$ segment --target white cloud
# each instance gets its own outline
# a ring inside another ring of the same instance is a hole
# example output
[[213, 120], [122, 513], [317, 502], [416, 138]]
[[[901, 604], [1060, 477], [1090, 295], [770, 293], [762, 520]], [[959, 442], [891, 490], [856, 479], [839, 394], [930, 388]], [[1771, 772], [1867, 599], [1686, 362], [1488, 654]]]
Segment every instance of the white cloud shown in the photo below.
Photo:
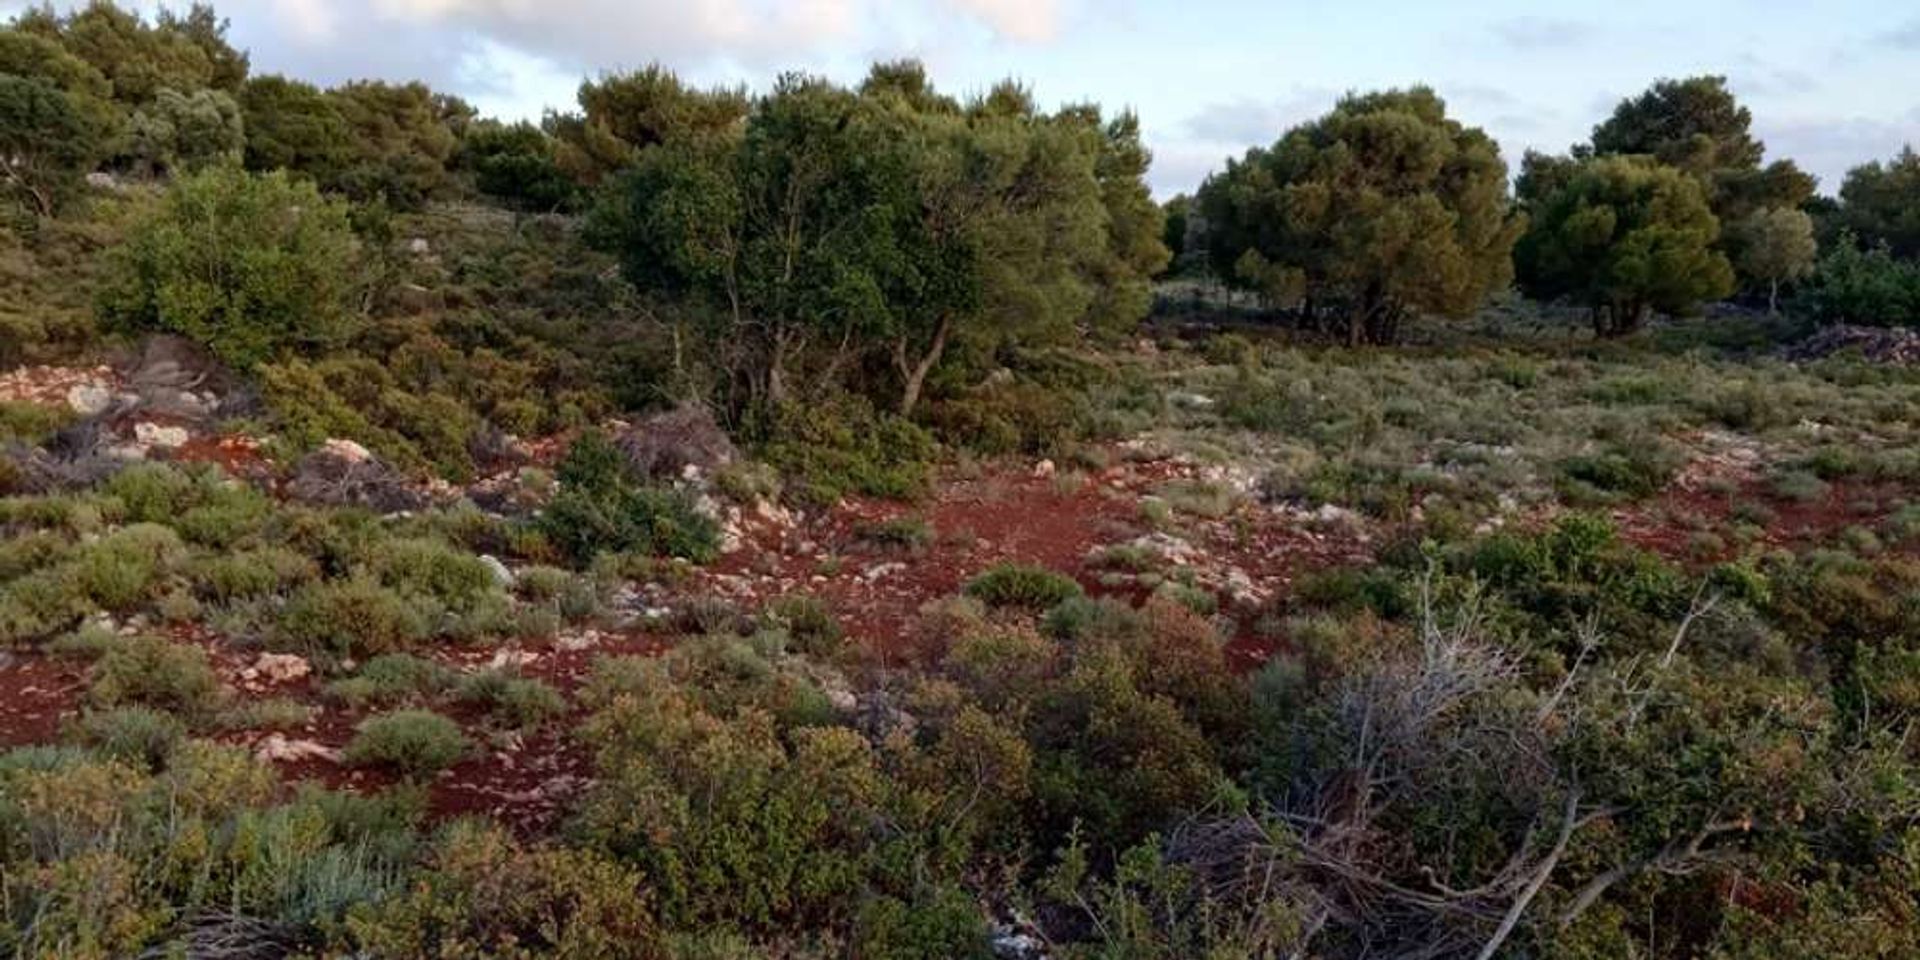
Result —
[[1058, 37], [1065, 18], [1061, 4], [1056, 0], [946, 0], [956, 9], [981, 21], [1001, 36], [1014, 41], [1033, 43], [1049, 41]]

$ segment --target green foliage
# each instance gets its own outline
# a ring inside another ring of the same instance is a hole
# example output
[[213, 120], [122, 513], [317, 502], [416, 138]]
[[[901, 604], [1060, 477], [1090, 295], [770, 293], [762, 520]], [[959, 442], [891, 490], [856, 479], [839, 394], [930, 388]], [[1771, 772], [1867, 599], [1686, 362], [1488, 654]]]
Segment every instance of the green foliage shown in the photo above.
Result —
[[1444, 103], [1430, 88], [1345, 96], [1326, 116], [1288, 132], [1270, 148], [1252, 150], [1204, 183], [1195, 200], [1208, 229], [1208, 249], [1216, 274], [1235, 286], [1255, 291], [1270, 305], [1289, 306], [1304, 302], [1316, 321], [1327, 318], [1349, 344], [1392, 342], [1404, 320], [1425, 311], [1463, 317], [1511, 279], [1511, 250], [1524, 222], [1510, 212], [1505, 192], [1506, 168], [1491, 137], [1447, 117]]
[[96, 117], [71, 95], [41, 79], [0, 73], [0, 172], [0, 197], [21, 205], [41, 217], [52, 217], [80, 190], [82, 179], [104, 156], [107, 132], [102, 130]]
[[142, 705], [190, 716], [204, 713], [224, 695], [223, 686], [211, 667], [205, 649], [189, 644], [175, 643], [156, 637], [134, 636], [108, 646], [91, 671], [88, 692], [89, 701], [100, 707]]
[[1799, 290], [1795, 304], [1822, 322], [1883, 326], [1920, 327], [1920, 263], [1895, 258], [1885, 246], [1861, 250], [1852, 236], [1843, 234], [1821, 259], [1809, 280]]
[[690, 495], [676, 489], [642, 486], [628, 475], [624, 459], [603, 434], [589, 431], [576, 441], [559, 468], [560, 491], [548, 504], [537, 521], [540, 529], [554, 546], [581, 565], [603, 552], [682, 557], [699, 563], [712, 559], [717, 554], [719, 529], [714, 520], [696, 510]]
[[379, 715], [362, 722], [343, 753], [344, 762], [356, 765], [388, 767], [409, 778], [426, 778], [459, 761], [471, 752], [471, 745], [456, 723], [442, 715], [424, 710], [402, 710]]
[[346, 143], [350, 146], [345, 169], [340, 172], [337, 188], [359, 201], [380, 201], [397, 209], [416, 209], [445, 189], [448, 165], [459, 144], [459, 131], [471, 120], [472, 108], [446, 94], [437, 94], [421, 82], [399, 84], [373, 80], [350, 82], [325, 94], [347, 132]]
[[403, 894], [358, 912], [349, 923], [356, 943], [381, 956], [431, 956], [454, 960], [557, 958], [561, 960], [640, 960], [661, 956], [660, 935], [649, 908], [647, 882], [642, 874], [588, 851], [521, 846], [500, 829], [462, 822], [447, 830], [415, 884]]
[[162, 88], [151, 103], [133, 112], [126, 133], [128, 150], [134, 162], [152, 173], [175, 173], [196, 171], [212, 165], [237, 164], [241, 158], [245, 140], [241, 107], [228, 93], [207, 88], [188, 93]]
[[389, 653], [374, 657], [363, 664], [352, 675], [329, 683], [325, 689], [328, 695], [358, 709], [374, 706], [386, 706], [429, 698], [453, 687], [456, 678], [452, 671], [430, 660], [403, 653]]
[[1071, 578], [1047, 569], [1003, 563], [981, 573], [967, 583], [966, 593], [993, 607], [1016, 607], [1039, 612], [1082, 594], [1079, 584]]
[[261, 173], [283, 170], [313, 178], [324, 186], [336, 185], [351, 159], [351, 144], [345, 122], [329, 97], [310, 84], [276, 75], [263, 75], [250, 78], [238, 94], [245, 130], [244, 162], [247, 169]]
[[1725, 256], [1713, 248], [1720, 229], [1698, 181], [1674, 169], [1631, 158], [1609, 157], [1585, 161], [1553, 192], [1522, 197], [1532, 221], [1515, 251], [1520, 284], [1530, 295], [1543, 299], [1567, 297], [1590, 309], [1597, 335], [1618, 336], [1638, 330], [1652, 310], [1681, 315], [1697, 312], [1700, 303], [1732, 292], [1733, 274]]
[[401, 651], [427, 636], [432, 626], [417, 607], [400, 594], [368, 578], [360, 577], [312, 584], [291, 595], [277, 619], [273, 632], [279, 644], [305, 654], [347, 658]]
[[818, 659], [830, 659], [844, 648], [845, 640], [844, 630], [824, 602], [814, 597], [796, 594], [778, 598], [768, 604], [761, 616], [786, 634], [794, 651]]
[[186, 736], [186, 725], [172, 714], [144, 706], [126, 706], [85, 713], [76, 724], [79, 739], [110, 757], [146, 769], [161, 769]]
[[1857, 241], [1871, 249], [1885, 245], [1895, 256], [1911, 260], [1920, 256], [1920, 156], [1910, 144], [1888, 161], [1875, 161], [1850, 169], [1839, 189], [1840, 207], [1837, 219], [1841, 228], [1853, 234]]
[[1776, 309], [1780, 284], [1801, 278], [1813, 270], [1817, 251], [1812, 218], [1800, 210], [1780, 208], [1754, 210], [1745, 218], [1728, 225], [1729, 239], [1736, 252], [1736, 264], [1744, 275], [1766, 284], [1769, 296], [1769, 310]]
[[459, 164], [472, 172], [476, 188], [518, 209], [533, 212], [564, 212], [577, 202], [578, 187], [561, 169], [557, 160], [556, 142], [531, 123], [521, 122], [516, 124], [482, 123], [467, 131], [460, 148]]
[[338, 345], [353, 331], [346, 300], [351, 279], [353, 244], [343, 204], [321, 198], [311, 185], [295, 182], [282, 173], [252, 175], [233, 168], [216, 168], [174, 183], [156, 212], [140, 224], [114, 256], [114, 277], [100, 304], [108, 322], [131, 331], [160, 330], [178, 333], [208, 346], [222, 361], [248, 369], [286, 351]]
[[454, 688], [456, 698], [463, 703], [481, 708], [494, 718], [514, 728], [535, 727], [564, 711], [567, 703], [555, 688], [537, 679], [522, 677], [498, 669], [475, 672], [462, 678]]
[[772, 437], [762, 451], [763, 457], [790, 481], [789, 492], [805, 503], [828, 505], [851, 493], [898, 498], [916, 496], [925, 490], [935, 449], [932, 437], [912, 422], [875, 411], [866, 403], [851, 398], [835, 404], [784, 408], [779, 412]]

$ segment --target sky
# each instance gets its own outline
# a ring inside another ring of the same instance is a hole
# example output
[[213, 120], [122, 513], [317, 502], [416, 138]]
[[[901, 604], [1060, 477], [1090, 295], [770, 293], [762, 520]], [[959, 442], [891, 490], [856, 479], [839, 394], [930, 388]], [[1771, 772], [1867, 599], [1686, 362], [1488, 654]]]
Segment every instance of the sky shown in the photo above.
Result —
[[[549, 109], [566, 109], [582, 77], [659, 62], [698, 83], [765, 87], [782, 72], [798, 70], [855, 83], [873, 60], [919, 57], [942, 89], [965, 95], [1009, 76], [1028, 85], [1043, 105], [1087, 101], [1136, 110], [1156, 159], [1149, 179], [1160, 198], [1193, 189], [1228, 157], [1274, 141], [1288, 126], [1323, 114], [1343, 92], [1427, 83], [1447, 100], [1451, 115], [1492, 133], [1512, 168], [1527, 147], [1558, 153], [1586, 136], [1615, 104], [1659, 78], [1721, 73], [1748, 107], [1771, 158], [1792, 157], [1833, 193], [1848, 168], [1920, 143], [1920, 0], [1618, 0], [1558, 3], [1512, 0], [1293, 2], [1289, 0], [366, 0], [226, 0], [215, 7], [232, 21], [231, 40], [251, 53], [254, 72], [279, 72], [326, 84], [359, 78], [420, 79], [463, 96], [493, 116], [536, 119]], [[17, 12], [20, 0], [0, 0], [0, 12]]]

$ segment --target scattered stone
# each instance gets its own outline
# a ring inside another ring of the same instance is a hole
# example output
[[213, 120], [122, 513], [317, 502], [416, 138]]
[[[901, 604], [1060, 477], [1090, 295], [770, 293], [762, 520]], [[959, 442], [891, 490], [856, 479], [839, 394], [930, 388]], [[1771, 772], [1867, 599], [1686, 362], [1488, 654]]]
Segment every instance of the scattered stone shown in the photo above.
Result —
[[1033, 936], [1008, 927], [995, 925], [990, 941], [990, 947], [997, 960], [1044, 960], [1048, 956], [1043, 941]]
[[85, 383], [71, 387], [66, 393], [65, 399], [71, 409], [84, 416], [94, 416], [103, 412], [113, 403], [114, 395], [106, 386], [96, 383]]
[[333, 456], [352, 464], [364, 464], [374, 460], [374, 456], [367, 448], [353, 440], [341, 438], [330, 438], [321, 445], [318, 452]]
[[256, 660], [242, 675], [247, 679], [264, 679], [273, 683], [286, 683], [306, 677], [312, 672], [309, 662], [300, 656], [290, 654], [262, 653]]
[[268, 762], [299, 762], [315, 759], [336, 763], [341, 759], [339, 751], [312, 740], [291, 740], [279, 733], [272, 733], [256, 747], [255, 755], [258, 759]]
[[503, 649], [495, 653], [488, 663], [489, 668], [497, 670], [522, 668], [539, 660], [539, 655], [531, 651], [516, 649]]
[[1037, 478], [1049, 478], [1055, 475], [1057, 469], [1055, 463], [1050, 459], [1045, 459], [1036, 463], [1032, 471], [1032, 475]]
[[1906, 366], [1920, 364], [1920, 330], [1896, 327], [1868, 327], [1839, 324], [1824, 328], [1805, 340], [1783, 351], [1785, 358], [1795, 361], [1817, 360], [1841, 352], [1856, 351], [1868, 362]]
[[432, 249], [430, 241], [424, 237], [413, 237], [408, 242], [408, 251], [417, 256], [430, 254]]
[[1216, 402], [1212, 397], [1192, 392], [1174, 391], [1168, 394], [1168, 401], [1178, 407], [1184, 407], [1192, 409], [1207, 409], [1213, 407]]
[[479, 562], [486, 567], [496, 583], [504, 588], [511, 588], [516, 581], [515, 575], [501, 560], [490, 554], [479, 555]]
[[136, 442], [150, 448], [173, 449], [183, 446], [192, 438], [189, 432], [185, 427], [163, 425], [150, 422], [140, 422], [135, 425], [134, 432]]

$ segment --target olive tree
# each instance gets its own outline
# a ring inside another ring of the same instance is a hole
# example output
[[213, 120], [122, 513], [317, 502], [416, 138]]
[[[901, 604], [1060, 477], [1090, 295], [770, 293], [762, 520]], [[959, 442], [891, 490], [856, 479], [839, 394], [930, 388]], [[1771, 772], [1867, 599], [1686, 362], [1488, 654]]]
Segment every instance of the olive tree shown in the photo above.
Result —
[[105, 320], [124, 330], [169, 330], [206, 345], [224, 361], [238, 368], [250, 368], [287, 350], [337, 345], [353, 331], [353, 315], [347, 310], [354, 245], [344, 203], [323, 199], [310, 182], [293, 180], [283, 172], [255, 176], [235, 167], [217, 167], [175, 182], [159, 205], [112, 254], [110, 279], [99, 304]]
[[1270, 148], [1254, 149], [1203, 184], [1195, 203], [1207, 226], [1208, 254], [1217, 273], [1230, 283], [1284, 304], [1298, 304], [1314, 322], [1330, 321], [1350, 344], [1392, 342], [1405, 319], [1423, 312], [1467, 315], [1511, 279], [1511, 249], [1523, 226], [1506, 195], [1506, 168], [1495, 142], [1482, 131], [1448, 118], [1443, 100], [1424, 87], [1345, 97], [1329, 115], [1291, 130]]
[[1537, 299], [1569, 298], [1590, 308], [1595, 334], [1608, 337], [1634, 332], [1656, 310], [1678, 315], [1696, 311], [1702, 301], [1723, 297], [1733, 290], [1733, 272], [1726, 257], [1714, 247], [1720, 231], [1700, 182], [1675, 168], [1643, 158], [1607, 157], [1585, 161], [1562, 178], [1543, 178], [1538, 185], [1546, 194], [1524, 196], [1531, 220], [1514, 253], [1521, 287]]

